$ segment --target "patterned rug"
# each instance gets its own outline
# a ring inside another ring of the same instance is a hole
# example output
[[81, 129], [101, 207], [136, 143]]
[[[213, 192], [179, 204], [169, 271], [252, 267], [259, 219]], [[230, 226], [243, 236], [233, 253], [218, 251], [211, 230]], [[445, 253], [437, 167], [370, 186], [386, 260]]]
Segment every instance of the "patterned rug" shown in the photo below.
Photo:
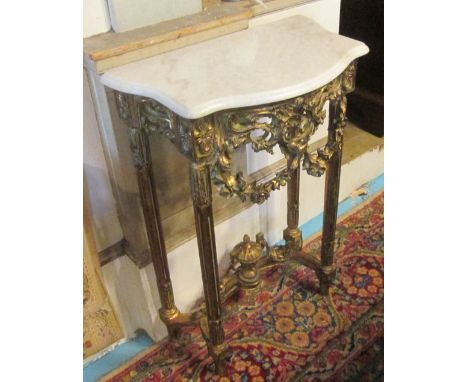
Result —
[[[310, 382], [323, 381], [383, 381], [383, 352], [384, 240], [384, 197], [383, 191], [375, 195], [341, 218], [337, 230], [337, 243], [336, 260], [338, 268], [336, 279], [327, 298], [318, 294], [318, 280], [313, 271], [299, 265], [271, 269], [262, 276], [262, 292], [240, 292], [228, 301], [224, 310], [226, 335], [232, 354], [225, 377], [214, 376], [210, 359], [198, 328], [187, 328], [183, 334], [183, 346], [178, 346], [167, 341], [160, 342], [102, 380], [106, 382], [205, 381], [221, 382], [304, 381]], [[305, 244], [309, 251], [320, 251], [320, 236], [316, 235]]]

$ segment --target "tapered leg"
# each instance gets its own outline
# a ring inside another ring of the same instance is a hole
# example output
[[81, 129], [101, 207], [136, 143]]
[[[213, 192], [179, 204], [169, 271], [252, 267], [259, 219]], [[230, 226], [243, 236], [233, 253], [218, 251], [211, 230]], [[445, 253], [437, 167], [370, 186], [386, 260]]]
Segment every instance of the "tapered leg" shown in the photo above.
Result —
[[224, 370], [225, 355], [226, 347], [224, 343], [224, 332], [222, 324], [221, 312], [221, 299], [219, 287], [219, 279], [217, 257], [214, 230], [214, 222], [212, 210], [212, 199], [209, 166], [198, 166], [193, 164], [190, 171], [191, 186], [198, 246], [202, 275], [207, 317], [208, 338], [206, 338], [209, 351], [215, 362], [216, 372], [221, 375]]
[[152, 176], [151, 156], [147, 134], [140, 129], [139, 126], [130, 129], [130, 143], [137, 175], [139, 190], [145, 222], [147, 235], [152, 259], [157, 281], [157, 285], [162, 307], [159, 312], [161, 318], [166, 325], [170, 336], [173, 339], [177, 337], [179, 332], [178, 327], [170, 324], [170, 321], [176, 319], [180, 314], [175, 304], [167, 257], [159, 211], [157, 195]]
[[287, 186], [287, 195], [288, 199], [287, 206], [287, 228], [283, 232], [283, 237], [286, 242], [287, 249], [301, 250], [302, 246], [302, 231], [298, 228], [299, 216], [299, 197], [300, 175], [300, 163], [297, 168], [291, 172], [291, 179], [290, 179]]
[[342, 138], [346, 106], [346, 99], [344, 97], [330, 101], [330, 122], [328, 132], [328, 141], [327, 146], [333, 147], [333, 153], [327, 164], [325, 186], [325, 193], [322, 240], [321, 245], [321, 268], [318, 274], [320, 281], [320, 288], [321, 294], [327, 294], [335, 273], [335, 269], [333, 261], [334, 254], [335, 238], [339, 192], [342, 151]]

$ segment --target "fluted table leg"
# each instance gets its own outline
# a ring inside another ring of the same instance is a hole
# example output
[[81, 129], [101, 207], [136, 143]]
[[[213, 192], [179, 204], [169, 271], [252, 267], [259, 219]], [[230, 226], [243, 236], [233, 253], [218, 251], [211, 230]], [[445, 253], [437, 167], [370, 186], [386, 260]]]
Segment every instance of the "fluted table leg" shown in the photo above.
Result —
[[214, 222], [212, 208], [212, 200], [210, 174], [208, 165], [200, 166], [193, 164], [190, 171], [190, 176], [198, 245], [202, 276], [207, 316], [207, 325], [208, 333], [205, 333], [209, 352], [214, 360], [217, 374], [221, 374], [224, 370], [225, 356], [224, 332], [222, 324], [221, 296], [220, 296], [218, 268], [215, 237], [214, 230]]
[[130, 140], [134, 163], [136, 169], [140, 196], [146, 227], [146, 231], [157, 282], [158, 291], [161, 302], [161, 308], [159, 312], [161, 319], [166, 325], [170, 338], [174, 339], [178, 337], [179, 329], [177, 325], [171, 325], [171, 321], [175, 320], [180, 314], [175, 304], [173, 290], [170, 275], [165, 244], [164, 240], [156, 190], [152, 176], [151, 153], [148, 138], [145, 132], [139, 125], [138, 118], [133, 117], [133, 125], [130, 129]]
[[300, 176], [300, 163], [297, 168], [291, 171], [291, 177], [287, 186], [287, 228], [283, 232], [283, 237], [286, 243], [288, 249], [300, 250], [302, 247], [302, 231], [298, 228], [299, 218], [299, 198]]
[[335, 148], [332, 156], [327, 163], [325, 185], [325, 194], [323, 224], [322, 240], [321, 245], [321, 268], [319, 274], [321, 294], [327, 294], [335, 273], [335, 267], [333, 262], [337, 216], [339, 192], [342, 154], [342, 131], [344, 124], [344, 120], [346, 103], [346, 99], [343, 97], [330, 101], [330, 119], [328, 133], [328, 145]]

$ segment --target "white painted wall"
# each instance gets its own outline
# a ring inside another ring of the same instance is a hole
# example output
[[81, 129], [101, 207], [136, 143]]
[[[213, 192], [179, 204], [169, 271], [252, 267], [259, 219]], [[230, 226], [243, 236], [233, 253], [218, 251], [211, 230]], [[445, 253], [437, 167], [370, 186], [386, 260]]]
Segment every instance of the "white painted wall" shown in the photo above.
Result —
[[121, 240], [123, 236], [119, 220], [115, 201], [113, 197], [108, 171], [105, 159], [94, 106], [89, 85], [88, 76], [84, 70], [83, 77], [83, 168], [86, 179], [88, 188], [91, 211], [96, 237], [96, 243], [99, 251]]
[[254, 26], [260, 25], [294, 15], [303, 15], [312, 18], [323, 27], [333, 32], [338, 33], [339, 27], [339, 21], [341, 0], [316, 0], [307, 4], [298, 6], [264, 15], [250, 20], [249, 25]]
[[83, 36], [84, 38], [109, 31], [110, 29], [110, 22], [107, 4], [107, 0], [83, 0]]
[[[97, 249], [101, 250], [121, 240], [123, 236], [111, 187], [98, 126], [96, 113], [87, 73], [84, 69], [83, 74], [83, 169], [87, 182], [93, 222], [95, 230]], [[83, 38], [110, 31], [110, 22], [106, 0], [83, 0]]]
[[202, 11], [202, 0], [108, 0], [109, 10], [112, 27], [114, 31], [119, 32], [135, 29], [160, 22], [196, 13]]

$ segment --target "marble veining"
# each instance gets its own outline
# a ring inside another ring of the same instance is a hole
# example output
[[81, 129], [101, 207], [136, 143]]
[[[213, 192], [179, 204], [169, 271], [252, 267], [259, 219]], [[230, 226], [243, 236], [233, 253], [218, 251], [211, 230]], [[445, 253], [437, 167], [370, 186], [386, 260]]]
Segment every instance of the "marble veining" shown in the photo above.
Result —
[[233, 108], [258, 105], [285, 100], [314, 90], [328, 83], [342, 72], [352, 61], [368, 52], [368, 48], [364, 43], [327, 31], [311, 19], [304, 16], [292, 16], [284, 19], [193, 45], [109, 70], [101, 76], [101, 81], [108, 87], [127, 93], [153, 98], [183, 117], [191, 119], [199, 118], [217, 111]]

